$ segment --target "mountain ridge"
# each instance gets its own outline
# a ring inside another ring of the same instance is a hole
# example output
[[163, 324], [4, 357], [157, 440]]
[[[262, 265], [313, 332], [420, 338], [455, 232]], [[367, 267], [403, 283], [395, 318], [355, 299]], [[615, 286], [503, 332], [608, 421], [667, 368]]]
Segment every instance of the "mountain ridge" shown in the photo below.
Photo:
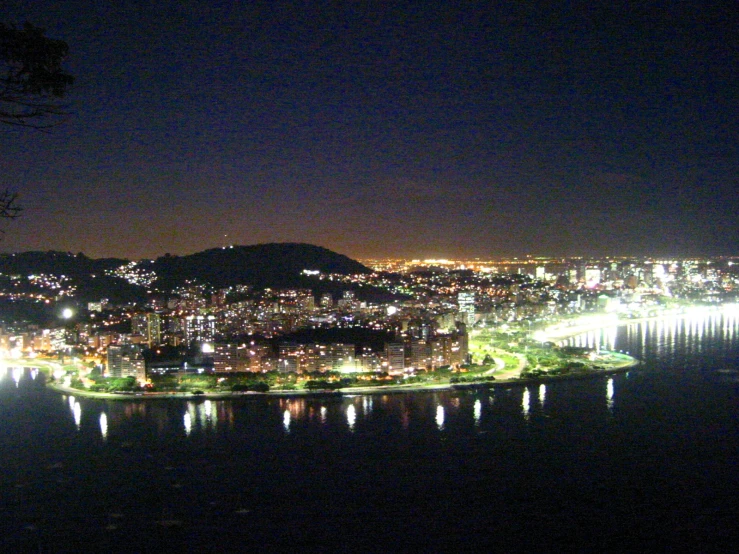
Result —
[[156, 274], [153, 289], [165, 293], [193, 281], [216, 288], [224, 288], [234, 285], [250, 285], [256, 288], [317, 288], [317, 280], [302, 274], [305, 269], [346, 275], [371, 272], [368, 268], [353, 259], [320, 246], [304, 243], [287, 242], [249, 245], [236, 245], [209, 249], [182, 256], [165, 254], [153, 260], [140, 260], [133, 264], [130, 260], [115, 258], [92, 259], [81, 253], [32, 251], [12, 254], [0, 254], [0, 273], [6, 280], [15, 275], [25, 277], [30, 275], [47, 274], [72, 278], [81, 299], [99, 299], [107, 288], [114, 289], [124, 297], [147, 293], [144, 286], [127, 283], [123, 278], [110, 274], [116, 270], [129, 264], [138, 271]]
[[265, 243], [253, 245], [237, 245], [210, 249], [185, 256], [163, 256], [155, 259], [151, 269], [158, 275], [158, 282], [177, 281], [184, 279], [202, 279], [217, 288], [238, 284], [247, 284], [257, 287], [290, 287], [304, 284], [303, 270], [317, 270], [324, 273], [336, 273], [345, 275], [371, 272], [368, 268], [347, 256], [316, 245], [289, 242], [287, 243]]

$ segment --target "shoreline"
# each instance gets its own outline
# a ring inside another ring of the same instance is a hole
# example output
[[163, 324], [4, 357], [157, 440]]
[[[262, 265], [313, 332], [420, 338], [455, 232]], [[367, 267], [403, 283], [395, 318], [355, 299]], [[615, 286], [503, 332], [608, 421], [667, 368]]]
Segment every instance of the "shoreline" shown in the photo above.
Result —
[[684, 312], [634, 318], [632, 319], [624, 319], [616, 318], [612, 321], [604, 321], [596, 325], [583, 325], [577, 326], [556, 328], [556, 326], [551, 330], [543, 329], [544, 340], [558, 344], [573, 337], [595, 331], [615, 327], [619, 327], [634, 324], [638, 324], [675, 319], [682, 319], [694, 316], [700, 314], [709, 314], [715, 312], [724, 312], [726, 307], [711, 306], [709, 307], [697, 307], [693, 313]]
[[[96, 392], [72, 388], [53, 382], [47, 382], [46, 386], [61, 394], [75, 395], [104, 400], [118, 400], [122, 401], [171, 399], [178, 400], [193, 400], [202, 399], [221, 400], [260, 396], [283, 398], [307, 397], [312, 398], [364, 395], [471, 390], [483, 390], [495, 388], [508, 388], [568, 380], [588, 379], [611, 374], [623, 373], [634, 367], [640, 365], [641, 361], [625, 353], [618, 353], [628, 359], [622, 363], [610, 368], [556, 375], [542, 375], [530, 378], [515, 377], [492, 381], [457, 383], [390, 385], [312, 391], [304, 390], [274, 390], [266, 392], [243, 391], [243, 392], [224, 391], [196, 394], [185, 392], [170, 392], [154, 393], [150, 392], [118, 393]], [[547, 341], [559, 344], [570, 338], [606, 328], [685, 318], [721, 310], [717, 306], [699, 308], [690, 313], [683, 312], [628, 319], [620, 319], [616, 318], [611, 321], [602, 321], [595, 325], [566, 326], [543, 331]], [[31, 362], [26, 365], [34, 367]]]
[[[284, 390], [274, 390], [266, 392], [214, 392], [199, 394], [184, 392], [148, 393], [109, 393], [88, 391], [69, 387], [55, 383], [47, 383], [47, 387], [61, 394], [75, 395], [104, 400], [126, 401], [143, 400], [196, 400], [200, 399], [223, 400], [257, 397], [296, 398], [323, 398], [361, 395], [384, 394], [396, 394], [428, 392], [475, 390], [485, 390], [495, 388], [509, 388], [542, 384], [553, 382], [594, 378], [601, 376], [623, 373], [639, 365], [641, 361], [627, 354], [618, 353], [630, 359], [615, 367], [604, 369], [560, 375], [547, 375], [522, 379], [517, 377], [485, 382], [394, 385], [382, 385], [374, 387], [362, 387], [338, 389], [330, 391]], [[673, 319], [681, 319], [695, 314], [681, 313], [624, 320], [619, 319], [594, 326], [590, 325], [567, 327], [551, 332], [545, 331], [547, 340], [558, 344], [570, 338], [601, 329]]]
[[517, 378], [495, 381], [463, 383], [449, 383], [422, 385], [417, 384], [401, 385], [382, 385], [374, 387], [362, 387], [338, 389], [334, 391], [278, 390], [263, 392], [217, 392], [198, 394], [177, 392], [173, 393], [110, 393], [87, 391], [53, 383], [47, 383], [47, 387], [59, 393], [103, 400], [128, 401], [149, 400], [228, 400], [257, 397], [294, 398], [339, 398], [358, 395], [387, 394], [398, 394], [474, 390], [487, 390], [495, 388], [510, 388], [535, 385], [561, 381], [588, 379], [627, 372], [641, 363], [638, 359], [621, 354], [629, 359], [615, 367], [561, 375], [541, 376], [523, 379]]

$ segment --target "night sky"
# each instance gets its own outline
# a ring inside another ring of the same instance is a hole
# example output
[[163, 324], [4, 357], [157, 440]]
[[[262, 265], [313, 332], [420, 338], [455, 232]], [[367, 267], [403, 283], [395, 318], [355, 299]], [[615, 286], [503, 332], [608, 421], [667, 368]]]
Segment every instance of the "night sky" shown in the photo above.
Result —
[[491, 257], [513, 255], [739, 255], [739, 8], [735, 2], [566, 2], [557, 6], [534, 2], [356, 2], [80, 1], [9, 1], [0, 16], [7, 23], [28, 21], [70, 44], [67, 68], [77, 79], [68, 99], [76, 115], [49, 133], [0, 126], [0, 185], [20, 192], [23, 218], [4, 223], [0, 251], [58, 250], [135, 259], [189, 253], [226, 244], [308, 241], [354, 257]]

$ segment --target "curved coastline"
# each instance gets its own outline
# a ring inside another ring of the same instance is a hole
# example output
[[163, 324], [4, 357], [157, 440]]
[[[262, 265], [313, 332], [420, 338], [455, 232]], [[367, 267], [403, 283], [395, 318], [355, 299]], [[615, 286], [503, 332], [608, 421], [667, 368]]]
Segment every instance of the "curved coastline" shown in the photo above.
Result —
[[264, 392], [216, 392], [196, 394], [186, 392], [162, 393], [108, 393], [88, 391], [64, 386], [57, 383], [47, 383], [48, 388], [63, 394], [106, 400], [124, 401], [153, 400], [196, 400], [201, 399], [224, 400], [254, 397], [299, 398], [318, 398], [382, 394], [398, 394], [428, 392], [476, 390], [486, 390], [496, 388], [511, 388], [571, 380], [589, 379], [601, 376], [625, 372], [641, 363], [637, 359], [623, 354], [627, 360], [616, 367], [586, 372], [561, 375], [541, 376], [526, 379], [514, 378], [478, 383], [459, 383], [391, 385], [384, 385], [372, 387], [356, 387], [340, 389], [335, 391], [279, 390]]
[[[46, 383], [49, 388], [63, 394], [74, 395], [105, 400], [133, 401], [142, 400], [196, 400], [200, 399], [221, 400], [255, 397], [300, 398], [338, 397], [360, 395], [473, 390], [520, 387], [562, 381], [587, 379], [626, 372], [630, 369], [639, 365], [641, 361], [627, 354], [618, 353], [625, 358], [624, 362], [613, 367], [585, 372], [560, 375], [546, 375], [522, 379], [518, 377], [478, 383], [461, 383], [386, 385], [371, 387], [356, 387], [340, 389], [335, 391], [281, 390], [273, 390], [266, 392], [213, 392], [198, 394], [184, 392], [150, 393], [107, 393], [88, 391], [64, 386], [57, 383]], [[544, 331], [547, 340], [559, 343], [572, 337], [607, 328], [690, 317], [696, 313], [680, 313], [606, 322], [599, 325], [587, 325], [557, 328], [551, 331]], [[700, 310], [705, 313], [709, 310]]]
[[698, 307], [692, 312], [673, 313], [641, 317], [630, 319], [616, 319], [612, 321], [604, 321], [597, 325], [592, 325], [588, 324], [577, 326], [566, 326], [560, 327], [554, 326], [543, 331], [544, 336], [542, 340], [559, 343], [573, 337], [595, 331], [613, 327], [619, 327], [637, 324], [676, 319], [684, 319], [700, 314], [707, 314], [726, 311], [727, 306], [720, 307], [716, 306], [709, 307]]

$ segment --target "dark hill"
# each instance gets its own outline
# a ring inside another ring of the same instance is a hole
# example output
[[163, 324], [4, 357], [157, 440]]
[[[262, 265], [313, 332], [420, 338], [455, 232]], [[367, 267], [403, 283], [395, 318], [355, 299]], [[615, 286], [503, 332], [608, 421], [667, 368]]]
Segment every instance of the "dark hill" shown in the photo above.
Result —
[[110, 258], [100, 259], [92, 259], [82, 254], [53, 251], [30, 251], [21, 253], [0, 255], [0, 287], [7, 287], [9, 276], [18, 275], [23, 279], [11, 283], [12, 290], [19, 292], [30, 292], [39, 289], [32, 286], [25, 280], [26, 276], [44, 274], [59, 277], [64, 276], [71, 280], [67, 283], [74, 287], [76, 298], [83, 302], [107, 298], [116, 303], [141, 301], [146, 299], [146, 292], [143, 288], [128, 283], [116, 277], [104, 274], [126, 264], [128, 260]]
[[271, 243], [263, 244], [212, 249], [186, 256], [164, 256], [157, 259], [151, 267], [157, 275], [157, 288], [162, 289], [173, 288], [182, 284], [186, 281], [196, 279], [202, 283], [207, 283], [217, 288], [240, 284], [248, 284], [258, 288], [269, 287], [277, 288], [292, 287], [314, 288], [317, 280], [302, 276], [303, 270], [316, 270], [326, 273], [336, 273], [345, 275], [371, 272], [368, 268], [344, 255], [338, 254], [322, 247], [299, 243]]
[[7, 274], [14, 274], [25, 275], [42, 273], [56, 275], [66, 275], [72, 277], [88, 276], [92, 274], [103, 274], [106, 270], [113, 269], [125, 264], [128, 260], [110, 258], [102, 259], [91, 259], [81, 253], [77, 254], [55, 251], [29, 251], [20, 253], [0, 255], [0, 272]]
[[[345, 275], [370, 272], [368, 268], [348, 257], [314, 245], [294, 243], [274, 243], [213, 249], [185, 256], [164, 256], [144, 265], [147, 270], [153, 270], [157, 276], [154, 286], [158, 291], [166, 293], [190, 280], [220, 288], [241, 284], [251, 285], [256, 288], [310, 288], [317, 292], [336, 292], [346, 289], [347, 285], [331, 281], [319, 281], [302, 273], [305, 269]], [[83, 302], [108, 298], [115, 303], [146, 301], [148, 291], [142, 286], [131, 284], [106, 272], [128, 264], [128, 259], [91, 259], [82, 254], [50, 251], [0, 254], [0, 287], [17, 292], [31, 292], [37, 289], [24, 280], [27, 275], [47, 274], [67, 277], [69, 285], [74, 287], [76, 297]], [[10, 280], [13, 275], [20, 275], [22, 280]]]

